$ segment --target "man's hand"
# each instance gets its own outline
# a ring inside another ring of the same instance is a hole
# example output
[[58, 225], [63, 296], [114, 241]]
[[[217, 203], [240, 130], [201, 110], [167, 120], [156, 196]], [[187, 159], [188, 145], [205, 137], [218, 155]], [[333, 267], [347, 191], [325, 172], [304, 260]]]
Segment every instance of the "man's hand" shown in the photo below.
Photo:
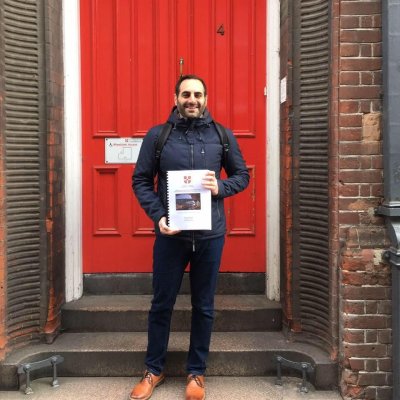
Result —
[[217, 194], [218, 196], [218, 182], [215, 176], [215, 171], [208, 171], [205, 176], [202, 180], [202, 184], [204, 188], [211, 190], [212, 195], [216, 196]]
[[165, 216], [159, 220], [159, 228], [161, 233], [165, 235], [174, 235], [180, 232], [180, 230], [173, 230], [169, 228], [167, 224], [167, 220]]

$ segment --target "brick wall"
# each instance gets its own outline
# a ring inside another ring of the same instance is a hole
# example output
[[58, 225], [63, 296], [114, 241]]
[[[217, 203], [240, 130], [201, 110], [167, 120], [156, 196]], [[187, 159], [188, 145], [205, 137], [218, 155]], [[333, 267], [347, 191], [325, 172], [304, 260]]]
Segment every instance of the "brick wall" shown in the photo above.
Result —
[[292, 201], [292, 125], [291, 117], [292, 101], [292, 37], [292, 5], [290, 0], [281, 0], [281, 26], [280, 30], [281, 34], [280, 43], [280, 79], [286, 78], [287, 82], [287, 100], [281, 104], [280, 116], [281, 136], [280, 150], [281, 156], [281, 179], [280, 183], [281, 189], [280, 219], [281, 223], [281, 257], [282, 273], [284, 277], [282, 281], [281, 296], [282, 305], [284, 316], [284, 324], [291, 330], [298, 330], [298, 323], [294, 320], [292, 298], [292, 265], [293, 261], [292, 250], [292, 230], [293, 224]]
[[62, 51], [63, 47], [62, 40], [62, 11], [61, 2], [57, 0], [46, 0], [45, 5], [46, 31], [46, 47], [47, 123], [47, 210], [46, 220], [48, 256], [47, 254], [49, 295], [48, 300], [47, 320], [44, 330], [47, 341], [52, 341], [60, 328], [61, 305], [64, 301], [65, 263], [65, 248], [64, 179], [64, 164], [63, 107], [63, 83], [64, 85]]
[[336, 0], [334, 8], [338, 22], [338, 46], [334, 46], [334, 58], [339, 59], [338, 66], [336, 96], [338, 111], [337, 122], [338, 144], [338, 215], [340, 251], [339, 265], [340, 299], [339, 318], [341, 322], [340, 335], [341, 390], [344, 399], [391, 399], [391, 346], [390, 268], [382, 261], [382, 253], [388, 244], [383, 219], [375, 214], [375, 208], [382, 202], [383, 189], [381, 107], [382, 83], [381, 0]]

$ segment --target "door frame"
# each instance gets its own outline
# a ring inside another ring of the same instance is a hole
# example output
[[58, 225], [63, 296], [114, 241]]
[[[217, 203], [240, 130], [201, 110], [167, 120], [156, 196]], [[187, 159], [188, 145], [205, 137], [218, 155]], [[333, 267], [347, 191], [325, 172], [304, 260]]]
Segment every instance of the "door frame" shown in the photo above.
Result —
[[[80, 0], [63, 0], [64, 65], [64, 128], [65, 140], [64, 144], [65, 158], [65, 211], [66, 221], [65, 244], [66, 264], [65, 279], [65, 294], [67, 302], [80, 298], [83, 292], [82, 231], [82, 165], [81, 82], [80, 53]], [[280, 40], [280, 0], [267, 0], [267, 44], [266, 55], [267, 59], [266, 78], [268, 85], [265, 89], [266, 100], [266, 128], [267, 136], [265, 154], [267, 158], [265, 175], [267, 180], [266, 191], [267, 204], [266, 221], [266, 247], [267, 251], [266, 270], [266, 294], [269, 299], [279, 301], [280, 297], [280, 248], [279, 233], [280, 223], [279, 219], [280, 211], [280, 149], [279, 144], [280, 122], [279, 112], [280, 108], [279, 52]], [[274, 233], [269, 237], [269, 231]]]

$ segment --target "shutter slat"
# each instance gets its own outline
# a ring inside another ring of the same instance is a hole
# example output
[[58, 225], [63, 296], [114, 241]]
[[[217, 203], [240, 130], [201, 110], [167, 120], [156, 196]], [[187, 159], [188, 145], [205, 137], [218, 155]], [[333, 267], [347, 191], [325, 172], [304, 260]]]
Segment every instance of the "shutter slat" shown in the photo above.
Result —
[[43, 132], [40, 131], [41, 122], [40, 107], [40, 59], [39, 2], [34, 0], [4, 0], [3, 28], [4, 36], [4, 73], [5, 95], [4, 101], [5, 131], [5, 145], [7, 221], [7, 332], [11, 344], [30, 341], [39, 336], [42, 309], [40, 303], [41, 283], [40, 274], [42, 222], [40, 218], [41, 201], [40, 185], [41, 147]]
[[330, 345], [329, 280], [329, 211], [329, 135], [328, 128], [329, 116], [328, 112], [329, 82], [329, 2], [325, 0], [300, 0], [297, 7], [299, 16], [297, 51], [297, 76], [298, 80], [295, 103], [298, 104], [296, 139], [294, 152], [297, 159], [297, 179], [294, 192], [296, 208], [294, 215], [295, 236], [294, 243], [295, 265], [298, 287], [298, 311], [303, 332]]

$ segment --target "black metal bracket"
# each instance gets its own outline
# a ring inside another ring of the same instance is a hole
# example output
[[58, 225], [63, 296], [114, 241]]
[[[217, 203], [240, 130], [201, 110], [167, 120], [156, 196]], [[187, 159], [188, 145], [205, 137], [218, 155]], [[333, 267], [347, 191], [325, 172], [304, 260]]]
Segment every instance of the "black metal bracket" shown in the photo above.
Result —
[[53, 387], [58, 387], [59, 385], [57, 374], [57, 365], [64, 361], [63, 357], [59, 355], [55, 355], [47, 359], [35, 362], [20, 364], [17, 371], [18, 375], [25, 374], [26, 376], [26, 383], [25, 394], [31, 394], [34, 392], [30, 386], [30, 372], [39, 369], [49, 366], [52, 366], [53, 370], [53, 379], [51, 385]]
[[307, 373], [314, 373], [314, 367], [310, 363], [306, 362], [295, 362], [284, 358], [280, 355], [276, 356], [277, 368], [277, 374], [276, 385], [283, 386], [282, 377], [282, 365], [302, 372], [302, 383], [300, 389], [300, 393], [308, 393], [307, 380]]

